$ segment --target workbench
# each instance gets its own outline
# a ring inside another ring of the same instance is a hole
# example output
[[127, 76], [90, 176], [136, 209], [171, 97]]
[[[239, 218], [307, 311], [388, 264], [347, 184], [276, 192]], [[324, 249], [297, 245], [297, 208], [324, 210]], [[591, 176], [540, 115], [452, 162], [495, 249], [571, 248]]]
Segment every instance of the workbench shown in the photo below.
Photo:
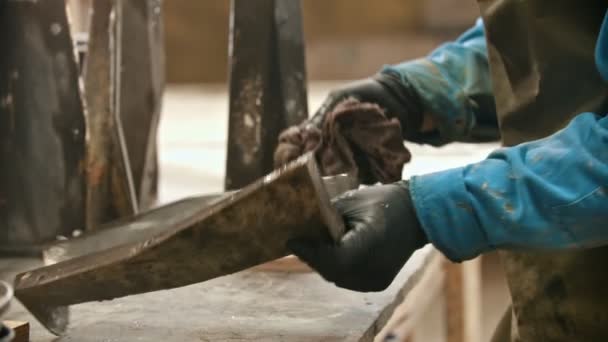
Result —
[[[414, 255], [388, 289], [380, 293], [359, 293], [340, 289], [326, 282], [313, 272], [286, 272], [251, 269], [198, 284], [172, 290], [160, 291], [103, 302], [86, 303], [71, 307], [71, 323], [67, 335], [57, 338], [49, 333], [16, 301], [5, 319], [31, 322], [32, 342], [47, 342], [76, 341], [80, 342], [105, 341], [119, 342], [126, 341], [291, 341], [372, 341], [386, 323], [396, 308], [421, 279], [429, 265], [441, 257], [433, 247], [427, 246]], [[9, 279], [17, 272], [37, 266], [40, 262], [30, 259], [2, 259], [0, 263], [0, 273], [4, 279]]]

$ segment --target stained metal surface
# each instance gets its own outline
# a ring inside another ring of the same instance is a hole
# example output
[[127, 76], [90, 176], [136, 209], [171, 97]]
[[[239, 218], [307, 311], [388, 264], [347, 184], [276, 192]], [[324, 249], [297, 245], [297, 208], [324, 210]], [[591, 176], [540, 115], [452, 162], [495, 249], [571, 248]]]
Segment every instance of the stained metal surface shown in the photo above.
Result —
[[132, 0], [123, 2], [122, 43], [121, 56], [122, 72], [120, 91], [120, 116], [124, 130], [133, 181], [138, 202], [141, 209], [149, 208], [156, 201], [158, 173], [157, 146], [157, 133], [161, 107], [161, 101], [164, 84], [164, 51], [161, 0]]
[[279, 88], [281, 92], [281, 102], [283, 109], [282, 113], [287, 127], [299, 124], [308, 118], [307, 82], [305, 60], [305, 47], [301, 6], [301, 0], [275, 0], [275, 27], [277, 63], [279, 70]]
[[225, 185], [226, 189], [238, 189], [273, 169], [273, 154], [280, 132], [290, 125], [296, 124], [307, 118], [306, 82], [304, 59], [304, 49], [301, 14], [299, 0], [287, 0], [283, 1], [265, 0], [254, 1], [244, 0], [232, 0], [230, 40], [230, 104], [228, 150]]
[[[223, 196], [208, 206], [196, 199], [179, 202], [136, 217], [128, 222], [121, 222], [120, 227], [98, 230], [90, 237], [79, 238], [59, 246], [67, 254], [75, 257], [59, 263], [21, 274], [16, 277], [15, 290], [16, 296], [41, 323], [54, 333], [62, 333], [67, 327], [69, 305], [91, 301], [106, 300], [129, 295], [184, 286], [239, 271], [289, 254], [285, 244], [288, 239], [296, 237], [338, 238], [344, 231], [342, 220], [331, 206], [313, 156], [307, 155], [282, 169], [270, 174], [236, 193]], [[93, 253], [87, 253], [96, 240], [99, 244]]]
[[77, 238], [56, 243], [46, 249], [43, 254], [45, 264], [50, 265], [59, 262], [106, 250], [114, 247], [138, 242], [144, 239], [151, 238], [161, 233], [185, 220], [192, 217], [202, 209], [211, 205], [223, 197], [234, 193], [207, 196], [207, 195], [181, 200], [146, 212], [133, 217], [120, 220], [101, 227], [102, 234], [86, 234]]
[[132, 215], [138, 211], [140, 206], [146, 209], [155, 203], [157, 189], [158, 169], [156, 141], [164, 79], [164, 64], [160, 0], [138, 0], [132, 1], [115, 0], [111, 1], [93, 1], [90, 39], [85, 70], [85, 85], [88, 108], [88, 169], [87, 228], [91, 230], [115, 219]]
[[0, 59], [0, 166], [0, 226], [0, 246], [11, 249], [35, 251], [38, 244], [52, 240], [58, 235], [70, 235], [73, 230], [84, 227], [85, 179], [84, 175], [85, 135], [85, 125], [78, 76], [79, 72], [65, 11], [64, 0], [26, 1], [9, 1], [0, 3], [0, 41], [4, 42]]
[[129, 161], [120, 140], [124, 137], [124, 133], [120, 131], [121, 127], [117, 121], [117, 90], [120, 85], [120, 74], [116, 72], [117, 48], [121, 40], [117, 36], [117, 22], [122, 16], [116, 14], [116, 1], [93, 1], [92, 16], [89, 43], [84, 72], [84, 79], [87, 109], [87, 195], [86, 226], [88, 230], [96, 229], [101, 224], [117, 218], [131, 215], [137, 211], [132, 185], [129, 183], [130, 169], [125, 163]]
[[122, 85], [124, 76], [123, 63], [123, 49], [125, 44], [123, 39], [124, 30], [122, 25], [130, 18], [125, 15], [126, 0], [113, 0], [114, 4], [114, 9], [110, 16], [111, 21], [110, 34], [110, 48], [112, 52], [111, 75], [113, 82], [112, 97], [111, 102], [113, 106], [112, 112], [114, 123], [114, 127], [110, 133], [114, 136], [115, 145], [120, 153], [114, 154], [117, 159], [114, 166], [117, 171], [117, 176], [113, 178], [113, 186], [120, 185], [115, 191], [117, 200], [126, 200], [125, 206], [129, 208], [130, 213], [138, 213], [138, 202], [130, 162], [128, 149], [122, 119]]
[[350, 190], [357, 189], [359, 186], [358, 178], [356, 176], [349, 174], [337, 174], [339, 175], [329, 176], [323, 177], [323, 182], [327, 192], [330, 198], [333, 198], [342, 194]]

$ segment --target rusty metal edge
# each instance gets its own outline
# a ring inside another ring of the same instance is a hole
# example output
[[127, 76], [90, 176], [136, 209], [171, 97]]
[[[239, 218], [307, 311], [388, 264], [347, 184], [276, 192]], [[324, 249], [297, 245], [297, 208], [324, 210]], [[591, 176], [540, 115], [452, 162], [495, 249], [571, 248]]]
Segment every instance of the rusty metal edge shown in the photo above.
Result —
[[[76, 287], [87, 291], [94, 287], [92, 275], [87, 278], [86, 274], [107, 267], [111, 268], [120, 263], [128, 264], [130, 259], [144, 258], [145, 253], [153, 253], [154, 249], [168, 242], [173, 237], [207, 218], [219, 213], [228, 208], [234, 207], [270, 182], [296, 171], [305, 169], [315, 196], [319, 201], [315, 210], [320, 210], [320, 219], [333, 237], [338, 238], [345, 231], [341, 217], [330, 207], [330, 201], [324, 188], [314, 157], [309, 154], [288, 165], [281, 170], [271, 174], [238, 192], [219, 201], [209, 208], [204, 208], [191, 217], [164, 232], [140, 242], [109, 249], [27, 272], [17, 275], [15, 282], [15, 294], [28, 309], [47, 329], [56, 334], [65, 333], [68, 322], [68, 305], [84, 302], [70, 299]], [[150, 283], [125, 290], [121, 284], [116, 284], [120, 296], [129, 295], [188, 285], [192, 282], [178, 283], [167, 282], [171, 285], [158, 289], [158, 283]], [[117, 297], [101, 293], [87, 294], [87, 301], [112, 299]], [[233, 269], [235, 272], [255, 265], [247, 265]], [[142, 271], [144, 277], [155, 277], [155, 274], [146, 274]], [[72, 290], [65, 287], [70, 282]], [[120, 274], [120, 267], [113, 269]], [[125, 274], [127, 278], [134, 274]], [[61, 293], [54, 297], [52, 293]], [[285, 255], [274, 255], [279, 258]], [[201, 276], [195, 274], [194, 278]], [[58, 292], [51, 291], [55, 288]]]

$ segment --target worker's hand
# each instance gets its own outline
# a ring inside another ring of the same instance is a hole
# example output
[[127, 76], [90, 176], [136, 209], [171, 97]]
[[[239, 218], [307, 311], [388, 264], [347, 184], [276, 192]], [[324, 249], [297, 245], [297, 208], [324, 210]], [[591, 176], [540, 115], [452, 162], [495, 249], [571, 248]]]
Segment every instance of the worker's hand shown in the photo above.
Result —
[[387, 118], [398, 118], [405, 138], [410, 133], [419, 132], [423, 119], [423, 111], [418, 97], [411, 88], [406, 86], [395, 76], [387, 74], [379, 74], [374, 77], [354, 82], [331, 92], [312, 118], [297, 126], [290, 127], [279, 136], [279, 144], [275, 152], [275, 166], [280, 166], [315, 148], [321, 139], [322, 126], [328, 113], [332, 112], [339, 103], [349, 98], [353, 98], [361, 102], [373, 103], [379, 105], [384, 111]]
[[425, 245], [428, 241], [418, 221], [411, 200], [407, 182], [403, 182], [374, 186], [345, 193], [332, 202], [345, 221], [346, 233], [338, 243], [316, 240], [290, 240], [287, 245], [295, 255], [319, 272], [322, 277], [342, 288], [363, 292], [384, 290], [388, 287], [413, 252]]
[[418, 127], [422, 122], [422, 111], [417, 96], [395, 76], [388, 74], [379, 74], [371, 78], [356, 81], [331, 92], [308, 123], [320, 128], [326, 115], [335, 109], [336, 105], [348, 98], [353, 98], [361, 102], [373, 103], [379, 105], [384, 111], [387, 117], [391, 118], [395, 117], [400, 121], [403, 127], [411, 125], [416, 122]]

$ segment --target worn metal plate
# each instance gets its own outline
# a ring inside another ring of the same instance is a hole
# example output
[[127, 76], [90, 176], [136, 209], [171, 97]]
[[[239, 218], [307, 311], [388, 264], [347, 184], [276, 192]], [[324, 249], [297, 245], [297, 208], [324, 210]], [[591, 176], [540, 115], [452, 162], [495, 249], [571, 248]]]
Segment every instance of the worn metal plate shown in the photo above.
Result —
[[306, 79], [304, 57], [304, 47], [300, 4], [298, 0], [275, 1], [271, 0], [232, 0], [230, 36], [230, 96], [228, 150], [225, 185], [226, 189], [238, 189], [273, 169], [273, 154], [277, 144], [279, 133], [289, 126], [297, 124], [307, 118]]
[[0, 226], [0, 245], [3, 250], [25, 251], [38, 244], [52, 240], [58, 235], [70, 235], [73, 230], [84, 227], [85, 180], [84, 173], [84, 155], [85, 125], [78, 76], [78, 67], [68, 24], [63, 0], [28, 1], [7, 1], [0, 2], [0, 40], [3, 46], [0, 56], [0, 166]]
[[225, 186], [227, 190], [240, 188], [271, 170], [273, 165], [272, 161], [273, 137], [277, 137], [284, 124], [281, 117], [280, 92], [277, 86], [276, 75], [271, 75], [276, 61], [273, 36], [274, 0], [251, 1], [247, 0], [232, 0], [231, 5], [229, 61], [230, 74], [229, 79], [229, 124]]
[[[77, 256], [62, 262], [18, 275], [15, 284], [16, 296], [42, 324], [55, 333], [63, 333], [67, 324], [67, 306], [88, 301], [106, 300], [129, 295], [184, 286], [242, 270], [287, 255], [286, 242], [289, 238], [309, 236], [338, 238], [343, 232], [343, 223], [331, 206], [313, 156], [307, 155], [234, 194], [223, 196], [210, 206], [197, 205], [197, 199], [177, 203], [137, 216], [120, 227], [96, 231], [94, 235], [70, 241], [67, 245], [63, 244], [64, 254]], [[93, 253], [85, 254], [94, 241], [101, 243]]]
[[122, 121], [134, 185], [140, 209], [148, 208], [155, 203], [157, 192], [158, 167], [157, 154], [157, 130], [160, 117], [161, 101], [164, 84], [164, 60], [161, 0], [131, 0], [123, 2], [122, 44], [121, 53], [122, 75], [120, 87], [120, 117]]
[[286, 127], [297, 125], [308, 118], [307, 77], [306, 78], [305, 47], [302, 13], [300, 0], [275, 0], [275, 31], [277, 62], [278, 62], [281, 97], [284, 118]]
[[85, 59], [84, 76], [85, 92], [87, 108], [87, 195], [86, 226], [87, 230], [96, 229], [101, 224], [120, 217], [131, 215], [137, 211], [136, 200], [129, 167], [125, 149], [121, 141], [124, 137], [117, 113], [120, 107], [116, 102], [121, 100], [117, 96], [121, 75], [117, 71], [115, 64], [120, 62], [118, 56], [121, 39], [117, 33], [120, 28], [119, 21], [122, 16], [117, 14], [115, 1], [93, 1], [88, 53]]
[[160, 233], [164, 232], [171, 227], [178, 225], [183, 221], [194, 216], [199, 211], [209, 206], [226, 195], [205, 195], [181, 200], [146, 212], [137, 216], [123, 219], [102, 226], [103, 233], [96, 233], [86, 234], [78, 238], [65, 241], [58, 242], [47, 248], [43, 253], [43, 260], [46, 265], [51, 265], [63, 261], [103, 251], [121, 245], [125, 245], [138, 242], [155, 236]]

